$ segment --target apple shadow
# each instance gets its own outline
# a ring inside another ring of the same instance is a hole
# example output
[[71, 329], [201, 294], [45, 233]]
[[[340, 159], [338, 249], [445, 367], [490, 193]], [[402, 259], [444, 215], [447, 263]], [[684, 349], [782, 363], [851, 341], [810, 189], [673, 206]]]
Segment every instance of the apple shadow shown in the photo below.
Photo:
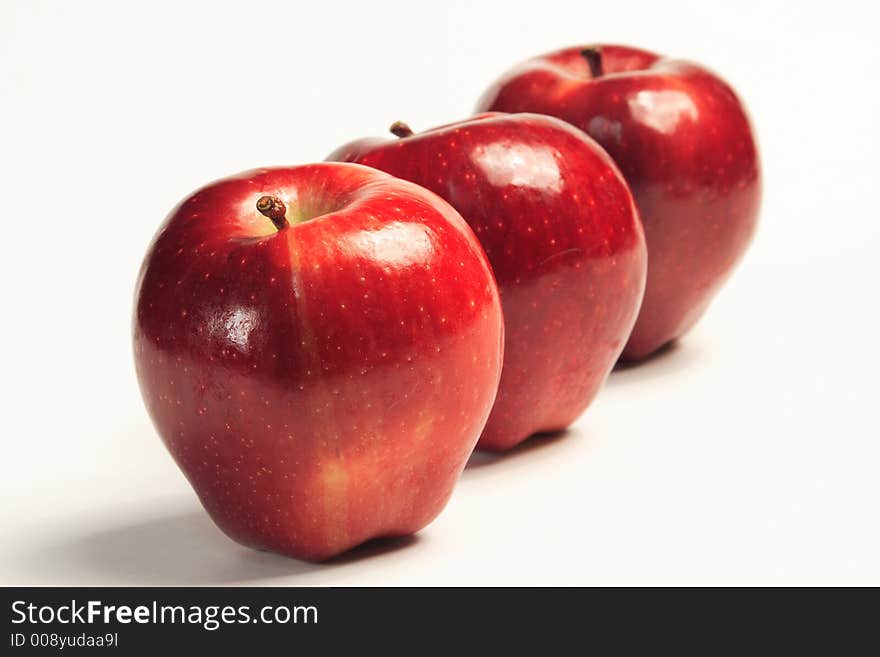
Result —
[[681, 342], [677, 340], [673, 340], [647, 356], [639, 360], [618, 360], [612, 371], [625, 371], [645, 367], [656, 361], [661, 361], [678, 351], [682, 350]]
[[703, 358], [703, 354], [696, 341], [691, 340], [684, 344], [680, 341], [675, 341], [666, 345], [644, 359], [637, 361], [617, 361], [606, 381], [605, 386], [612, 387], [623, 384], [624, 385], [642, 380], [662, 378], [673, 378], [675, 374], [688, 369]]
[[41, 567], [49, 584], [63, 582], [66, 573], [93, 573], [96, 580], [133, 585], [170, 585], [191, 586], [224, 585], [278, 579], [277, 584], [285, 584], [284, 579], [341, 567], [403, 549], [418, 542], [418, 537], [412, 536], [374, 539], [328, 561], [317, 563], [298, 560], [274, 553], [243, 547], [234, 542], [217, 529], [204, 511], [195, 509], [107, 527], [62, 540], [30, 555]]
[[548, 448], [566, 438], [570, 438], [574, 432], [570, 428], [557, 431], [538, 433], [531, 436], [523, 442], [509, 450], [500, 452], [477, 450], [472, 453], [465, 467], [465, 471], [479, 469], [499, 463], [516, 460], [530, 453]]

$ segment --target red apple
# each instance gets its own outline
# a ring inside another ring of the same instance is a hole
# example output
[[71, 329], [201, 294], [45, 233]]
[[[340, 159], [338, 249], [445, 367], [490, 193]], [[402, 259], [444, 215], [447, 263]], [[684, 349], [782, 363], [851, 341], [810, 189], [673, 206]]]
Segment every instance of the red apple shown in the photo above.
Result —
[[366, 164], [425, 186], [450, 202], [470, 224], [486, 251], [500, 286], [505, 319], [505, 355], [498, 397], [478, 446], [492, 450], [508, 449], [537, 432], [560, 430], [570, 424], [589, 405], [618, 357], [634, 323], [644, 288], [646, 256], [643, 234], [631, 194], [613, 162], [590, 138], [560, 120], [538, 115], [488, 115], [413, 135], [404, 124], [395, 124], [391, 130], [401, 138], [381, 143], [369, 138], [343, 147], [329, 157]]
[[215, 182], [193, 194], [172, 211], [149, 248], [137, 284], [133, 334], [137, 371], [145, 403], [160, 435], [213, 519], [230, 537], [246, 545], [313, 560], [328, 558], [373, 537], [410, 534], [427, 525], [443, 509], [484, 425], [495, 396], [501, 367], [503, 328], [498, 291], [485, 255], [470, 229], [450, 205], [426, 190], [372, 169], [351, 164], [318, 164], [291, 168], [259, 169]]
[[640, 211], [649, 251], [648, 279], [644, 302], [622, 357], [632, 360], [643, 358], [686, 332], [697, 321], [745, 251], [755, 231], [761, 192], [759, 161], [754, 134], [742, 102], [723, 80], [700, 66], [688, 62], [663, 58], [650, 52], [620, 46], [598, 45], [566, 49], [535, 58], [513, 69], [488, 90], [478, 104], [478, 111], [536, 112], [559, 117], [587, 132], [610, 153], [628, 181]]

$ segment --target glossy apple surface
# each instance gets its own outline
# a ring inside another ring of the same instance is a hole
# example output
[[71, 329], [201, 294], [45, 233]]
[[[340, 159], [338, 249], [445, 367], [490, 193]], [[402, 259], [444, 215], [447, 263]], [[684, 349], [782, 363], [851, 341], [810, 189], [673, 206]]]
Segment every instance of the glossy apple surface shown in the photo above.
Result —
[[313, 560], [328, 558], [373, 537], [409, 534], [422, 528], [442, 510], [484, 425], [495, 396], [501, 367], [503, 328], [498, 291], [485, 255], [468, 226], [446, 202], [422, 188], [371, 169], [349, 164], [320, 164], [293, 168], [259, 169], [215, 182], [193, 194], [172, 211], [149, 248], [137, 284], [133, 331], [136, 367], [144, 399], [158, 432], [213, 519], [230, 537], [246, 545]]
[[562, 50], [535, 58], [513, 69], [492, 86], [478, 103], [477, 111], [536, 112], [559, 117], [588, 133], [612, 155], [632, 189], [644, 226], [649, 256], [647, 288], [641, 312], [623, 355], [627, 360], [641, 359], [685, 333], [699, 318], [744, 253], [755, 231], [761, 193], [759, 159], [754, 134], [742, 102], [725, 82], [706, 69], [688, 62], [664, 58], [649, 52], [620, 46], [600, 45]]
[[631, 194], [611, 159], [581, 132], [554, 118], [534, 115], [489, 115], [413, 135], [401, 124], [392, 127], [401, 138], [380, 143], [370, 138], [341, 147], [329, 158], [363, 163], [424, 186], [448, 200], [469, 223], [485, 249], [499, 283], [505, 320], [505, 355], [498, 397], [478, 446], [495, 451], [510, 448], [535, 433], [564, 429], [588, 407], [620, 353], [635, 320], [644, 289], [646, 254], [643, 234]]

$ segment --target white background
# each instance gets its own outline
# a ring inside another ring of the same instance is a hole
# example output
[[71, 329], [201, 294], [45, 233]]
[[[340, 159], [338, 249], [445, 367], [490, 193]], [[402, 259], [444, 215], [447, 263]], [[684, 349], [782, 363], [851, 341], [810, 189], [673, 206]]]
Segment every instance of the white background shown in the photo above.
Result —
[[[820, 3], [586, 2], [487, 3], [446, 1], [430, 7], [414, 3], [128, 3], [0, 3], [0, 245], [0, 342], [2, 349], [0, 584], [880, 584], [880, 433], [878, 425], [880, 222], [877, 209], [880, 98], [876, 70], [880, 55], [869, 3]], [[591, 41], [622, 42], [701, 61], [723, 74], [742, 93], [757, 124], [767, 182], [761, 223], [754, 247], [706, 317], [678, 348], [638, 368], [614, 372], [596, 403], [563, 439], [530, 445], [504, 458], [474, 457], [446, 511], [414, 540], [363, 549], [327, 565], [308, 564], [239, 547], [216, 531], [157, 437], [142, 405], [133, 371], [129, 330], [134, 279], [149, 239], [177, 200], [209, 180], [255, 166], [319, 161], [344, 140], [383, 132], [392, 121], [405, 118], [416, 130], [468, 116], [485, 85], [519, 60], [554, 48]]]

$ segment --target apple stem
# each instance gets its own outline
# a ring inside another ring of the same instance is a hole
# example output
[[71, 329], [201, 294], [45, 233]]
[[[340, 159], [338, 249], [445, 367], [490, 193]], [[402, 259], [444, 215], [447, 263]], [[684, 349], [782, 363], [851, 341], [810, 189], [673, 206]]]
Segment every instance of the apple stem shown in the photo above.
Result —
[[413, 130], [409, 126], [409, 125], [402, 121], [395, 121], [390, 127], [389, 129], [391, 133], [400, 138], [408, 137], [414, 135]]
[[256, 206], [259, 212], [271, 220], [272, 222], [279, 231], [288, 226], [288, 222], [286, 218], [286, 207], [282, 201], [275, 196], [263, 195], [257, 201]]
[[585, 48], [581, 50], [581, 55], [586, 61], [589, 67], [590, 73], [593, 78], [600, 77], [602, 74], [602, 60], [600, 51], [595, 48]]

